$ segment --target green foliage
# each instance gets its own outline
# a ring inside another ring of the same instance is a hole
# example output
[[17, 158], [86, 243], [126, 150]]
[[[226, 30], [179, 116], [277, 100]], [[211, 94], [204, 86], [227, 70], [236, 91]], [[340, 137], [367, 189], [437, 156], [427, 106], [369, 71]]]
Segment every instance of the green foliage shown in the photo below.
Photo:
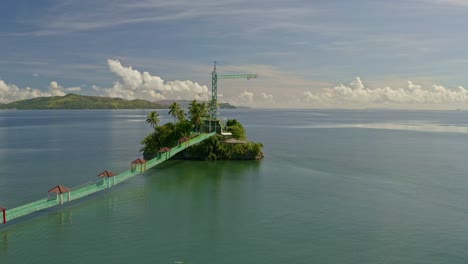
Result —
[[168, 114], [171, 114], [172, 115], [174, 119], [174, 123], [176, 122], [176, 118], [178, 115], [181, 109], [179, 104], [176, 102], [174, 102], [170, 105]]
[[[161, 109], [168, 108], [168, 106], [161, 103], [156, 103], [138, 99], [129, 101], [119, 98], [114, 98], [94, 96], [88, 96], [73, 94], [68, 94], [64, 96], [42, 97], [17, 101], [6, 104], [0, 104], [0, 109], [17, 109], [21, 110], [30, 109]], [[227, 103], [219, 104], [220, 108], [224, 108], [235, 109], [236, 107]], [[183, 99], [178, 101], [186, 103]], [[179, 119], [179, 115], [177, 115], [177, 119]]]
[[145, 146], [139, 150], [143, 152], [143, 157], [148, 160], [153, 158], [157, 156], [157, 151], [160, 149], [159, 144], [158, 135], [154, 132], [145, 137], [141, 143]]
[[229, 144], [224, 142], [225, 138], [220, 135], [216, 135], [200, 143], [189, 148], [186, 152], [186, 156], [191, 159], [212, 160], [249, 160], [256, 159], [262, 156], [261, 152], [263, 146], [261, 143], [249, 142], [241, 144]]
[[187, 120], [182, 120], [184, 121], [179, 121], [176, 128], [177, 132], [177, 134], [181, 136], [189, 136], [191, 131], [193, 130], [194, 126], [191, 122]]
[[183, 122], [186, 121], [186, 115], [184, 110], [183, 109], [179, 109], [176, 113], [177, 118], [179, 122]]
[[[218, 134], [207, 139], [202, 142], [187, 149], [178, 156], [180, 158], [207, 160], [248, 160], [263, 158], [262, 148], [264, 146], [260, 143], [251, 142], [239, 143], [228, 143], [224, 136]], [[155, 131], [147, 136], [142, 142], [144, 146], [141, 150], [145, 159], [151, 159], [157, 156], [159, 149], [163, 147], [172, 147], [178, 144], [178, 140], [182, 137], [189, 136], [194, 127], [199, 126], [195, 117], [200, 109], [192, 113], [196, 107], [204, 108], [194, 100], [189, 108], [189, 114], [192, 120], [187, 120], [179, 119], [178, 124], [168, 123], [162, 126], [156, 126]], [[227, 129], [232, 132], [234, 138], [242, 140], [246, 139], [245, 130], [241, 123], [234, 119], [227, 121]], [[150, 117], [151, 113], [147, 116]]]
[[159, 114], [155, 111], [153, 111], [148, 114], [146, 119], [146, 123], [150, 124], [151, 127], [155, 128], [160, 121], [159, 118]]
[[226, 125], [226, 126], [230, 127], [229, 126], [241, 125], [240, 124], [236, 119], [229, 119], [231, 120], [227, 120]]
[[190, 131], [193, 129], [193, 125], [188, 121], [184, 121], [177, 124], [177, 127], [172, 123], [166, 123], [165, 125], [156, 127], [154, 132], [150, 134], [140, 143], [144, 145], [141, 149], [144, 159], [151, 159], [157, 156], [159, 149], [163, 147], [167, 147], [171, 148], [178, 144], [178, 140], [182, 137], [190, 135]]
[[202, 124], [202, 118], [209, 116], [208, 115], [208, 109], [206, 103], [199, 103], [195, 100], [193, 100], [190, 104], [188, 108], [188, 112], [191, 121], [195, 126], [198, 132]]
[[220, 109], [236, 109], [236, 107], [235, 106], [228, 103], [219, 103], [218, 105]]
[[119, 98], [113, 98], [93, 96], [86, 96], [74, 94], [69, 94], [64, 96], [44, 97], [39, 97], [31, 99], [16, 101], [8, 104], [0, 105], [0, 108], [5, 109], [156, 109], [165, 108], [165, 106], [155, 103], [138, 99], [130, 101]]
[[228, 120], [226, 124], [226, 130], [232, 133], [234, 138], [239, 139], [247, 139], [246, 133], [244, 128], [241, 123], [236, 120], [237, 119], [231, 119], [233, 120]]

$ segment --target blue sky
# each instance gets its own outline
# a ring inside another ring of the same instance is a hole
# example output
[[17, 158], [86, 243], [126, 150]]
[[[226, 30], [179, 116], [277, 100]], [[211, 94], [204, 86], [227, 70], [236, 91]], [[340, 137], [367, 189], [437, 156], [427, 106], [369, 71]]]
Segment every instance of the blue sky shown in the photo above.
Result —
[[3, 0], [0, 5], [0, 102], [44, 95], [60, 95], [71, 91], [84, 94], [150, 99], [172, 98], [203, 99], [209, 94], [212, 60], [218, 60], [220, 73], [259, 73], [261, 78], [257, 80], [228, 80], [219, 84], [220, 99], [234, 103], [262, 107], [362, 107], [385, 106], [399, 108], [440, 108], [463, 107], [468, 101], [468, 95], [464, 87], [468, 87], [468, 55], [466, 51], [468, 20], [468, 0], [434, 0], [382, 1], [360, 0], [347, 1], [261, 0], [252, 1], [242, 0], [179, 0], [169, 1], [147, 0], [142, 1], [66, 0]]

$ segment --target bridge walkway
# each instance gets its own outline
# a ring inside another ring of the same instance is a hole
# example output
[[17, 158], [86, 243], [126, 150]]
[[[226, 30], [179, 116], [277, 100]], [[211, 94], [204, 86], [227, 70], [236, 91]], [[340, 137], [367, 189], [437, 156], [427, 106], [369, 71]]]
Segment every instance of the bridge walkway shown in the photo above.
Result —
[[142, 173], [145, 169], [149, 169], [164, 162], [183, 150], [212, 136], [217, 133], [211, 133], [207, 134], [201, 134], [185, 142], [181, 143], [155, 158], [149, 160], [144, 164], [138, 165], [131, 169], [112, 177], [105, 177], [73, 188], [68, 192], [45, 198], [10, 209], [0, 207], [3, 212], [0, 216], [4, 223], [48, 208], [63, 204], [63, 202], [70, 202], [106, 189], [123, 182]]

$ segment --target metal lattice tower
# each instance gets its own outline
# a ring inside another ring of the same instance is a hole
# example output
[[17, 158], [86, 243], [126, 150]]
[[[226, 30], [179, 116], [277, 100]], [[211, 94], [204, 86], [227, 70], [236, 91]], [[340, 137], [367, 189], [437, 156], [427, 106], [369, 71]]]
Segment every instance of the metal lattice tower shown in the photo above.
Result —
[[210, 103], [210, 115], [211, 119], [217, 119], [217, 104], [218, 106], [217, 97], [217, 81], [220, 79], [245, 79], [249, 80], [253, 78], [258, 78], [258, 74], [217, 74], [216, 63], [216, 61], [214, 61], [214, 68], [212, 72], [212, 99]]

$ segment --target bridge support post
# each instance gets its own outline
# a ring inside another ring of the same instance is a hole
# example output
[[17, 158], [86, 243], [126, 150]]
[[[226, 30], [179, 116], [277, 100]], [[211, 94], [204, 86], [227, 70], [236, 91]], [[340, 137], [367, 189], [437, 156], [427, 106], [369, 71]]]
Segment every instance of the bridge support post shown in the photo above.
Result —
[[1, 211], [2, 209], [3, 219], [3, 223], [6, 224], [7, 223], [6, 212], [6, 208], [0, 207]]

